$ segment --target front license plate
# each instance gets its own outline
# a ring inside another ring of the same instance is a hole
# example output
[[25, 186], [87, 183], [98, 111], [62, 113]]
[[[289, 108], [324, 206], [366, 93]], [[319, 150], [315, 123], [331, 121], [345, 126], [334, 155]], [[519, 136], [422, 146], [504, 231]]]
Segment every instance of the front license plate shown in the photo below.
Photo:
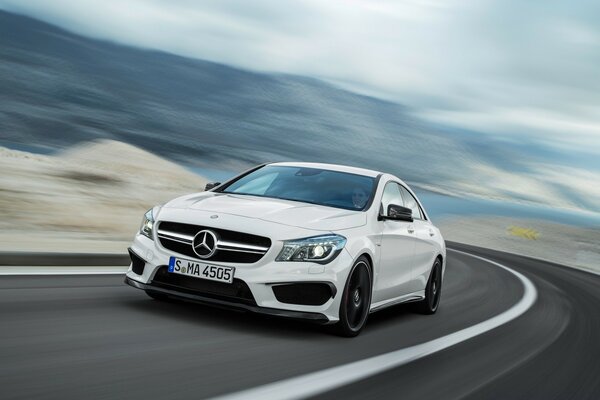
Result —
[[211, 265], [200, 262], [176, 258], [177, 257], [170, 257], [168, 272], [199, 278], [222, 282], [228, 283], [232, 283], [234, 275], [235, 268], [231, 267]]

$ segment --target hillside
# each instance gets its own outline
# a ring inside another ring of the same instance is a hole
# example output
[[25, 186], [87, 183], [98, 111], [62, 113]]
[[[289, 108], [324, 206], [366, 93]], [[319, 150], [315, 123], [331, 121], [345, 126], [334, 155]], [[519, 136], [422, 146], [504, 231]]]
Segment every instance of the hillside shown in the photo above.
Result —
[[102, 140], [91, 143], [84, 143], [61, 154], [47, 156], [12, 150], [0, 147], [0, 209], [0, 251], [30, 250], [37, 251], [98, 251], [123, 252], [138, 228], [144, 212], [153, 206], [183, 194], [202, 191], [206, 180], [169, 161], [128, 144], [112, 141]]

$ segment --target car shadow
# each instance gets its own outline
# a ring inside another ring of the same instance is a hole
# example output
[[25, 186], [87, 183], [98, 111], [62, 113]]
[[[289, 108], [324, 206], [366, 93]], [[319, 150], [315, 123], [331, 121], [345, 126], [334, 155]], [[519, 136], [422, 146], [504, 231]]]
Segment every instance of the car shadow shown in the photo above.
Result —
[[415, 313], [414, 304], [409, 303], [405, 303], [388, 307], [380, 311], [370, 314], [367, 322], [366, 329], [379, 327], [392, 324], [411, 321], [419, 317], [419, 315]]
[[[232, 331], [270, 336], [279, 338], [283, 337], [306, 340], [312, 337], [321, 338], [325, 336], [337, 337], [336, 332], [332, 325], [323, 325], [290, 318], [270, 316], [246, 311], [240, 311], [223, 307], [173, 299], [167, 301], [153, 300], [142, 292], [138, 296], [124, 300], [122, 304], [138, 312], [142, 312], [162, 318], [182, 320], [191, 323], [208, 324]], [[419, 318], [419, 314], [415, 313], [413, 303], [396, 305], [374, 313], [370, 314], [363, 335], [400, 323], [407, 323], [412, 320]]]
[[327, 326], [289, 318], [269, 316], [251, 312], [235, 310], [228, 308], [180, 300], [170, 299], [166, 301], [156, 300], [150, 298], [142, 292], [139, 297], [124, 299], [122, 304], [138, 312], [143, 312], [157, 317], [195, 323], [204, 325], [209, 324], [225, 329], [237, 332], [254, 333], [281, 338], [283, 336], [298, 339], [307, 339], [307, 335], [322, 335], [330, 330]]

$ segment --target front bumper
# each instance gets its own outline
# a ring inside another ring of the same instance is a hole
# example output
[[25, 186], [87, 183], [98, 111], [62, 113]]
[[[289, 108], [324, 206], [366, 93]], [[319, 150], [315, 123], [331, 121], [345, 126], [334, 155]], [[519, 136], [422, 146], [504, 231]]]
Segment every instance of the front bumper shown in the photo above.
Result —
[[312, 312], [305, 312], [262, 307], [207, 297], [200, 294], [194, 294], [179, 290], [173, 290], [149, 284], [144, 284], [125, 276], [125, 283], [133, 287], [147, 291], [157, 292], [168, 296], [198, 303], [228, 308], [238, 310], [247, 311], [269, 315], [280, 317], [300, 319], [322, 324], [327, 324], [331, 322], [324, 314]]
[[[193, 289], [164, 284], [157, 278], [164, 274], [162, 268], [169, 264], [169, 257], [174, 256], [184, 259], [190, 258], [169, 251], [161, 247], [160, 244], [142, 235], [137, 234], [130, 249], [132, 256], [132, 263], [126, 275], [125, 283], [140, 289], [156, 292], [199, 303], [283, 317], [301, 319], [324, 324], [337, 322], [339, 318], [339, 309], [341, 298], [341, 293], [353, 261], [349, 253], [344, 249], [336, 259], [325, 265], [307, 262], [278, 262], [274, 260], [281, 248], [281, 242], [274, 242], [265, 256], [254, 264], [236, 264], [206, 261], [210, 265], [235, 266], [235, 278], [243, 283], [251, 293], [252, 302], [245, 302]], [[280, 302], [273, 288], [291, 284], [312, 284], [327, 284], [331, 289], [332, 297], [320, 305], [295, 304]]]

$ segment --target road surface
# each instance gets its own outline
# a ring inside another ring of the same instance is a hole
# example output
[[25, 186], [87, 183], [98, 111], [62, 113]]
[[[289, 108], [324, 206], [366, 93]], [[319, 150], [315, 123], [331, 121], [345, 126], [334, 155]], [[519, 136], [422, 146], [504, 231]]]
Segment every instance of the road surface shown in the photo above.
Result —
[[[406, 304], [372, 314], [360, 337], [349, 339], [337, 337], [325, 327], [179, 302], [165, 303], [150, 299], [143, 292], [125, 285], [122, 275], [100, 275], [0, 276], [0, 399], [67, 398], [92, 399], [116, 398], [139, 399], [198, 399], [230, 394], [379, 355], [433, 340], [490, 319], [514, 306], [524, 295], [524, 286], [513, 274], [486, 261], [466, 254], [449, 251], [441, 304], [438, 314], [431, 316], [416, 315]], [[451, 247], [498, 262], [526, 276], [537, 288], [537, 300], [523, 315], [488, 332], [423, 358], [318, 395], [322, 398], [351, 399], [393, 398], [418, 399], [600, 399], [600, 276], [537, 260], [453, 243]]]

